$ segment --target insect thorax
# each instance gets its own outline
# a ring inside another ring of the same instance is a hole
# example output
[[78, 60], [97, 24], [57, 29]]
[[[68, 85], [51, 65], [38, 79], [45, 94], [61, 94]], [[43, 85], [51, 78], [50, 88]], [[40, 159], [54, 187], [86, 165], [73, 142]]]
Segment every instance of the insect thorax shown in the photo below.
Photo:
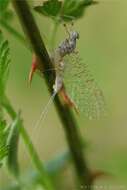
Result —
[[71, 53], [73, 53], [76, 47], [76, 40], [79, 39], [79, 35], [78, 32], [74, 31], [73, 31], [69, 34], [69, 38], [67, 38], [59, 45], [58, 49], [59, 53], [61, 56], [62, 57], [63, 57]]
[[52, 59], [55, 66], [56, 74], [55, 84], [54, 84], [53, 88], [55, 93], [59, 91], [61, 88], [63, 84], [63, 76], [65, 64], [63, 57], [70, 54], [73, 53], [76, 47], [76, 41], [79, 37], [79, 34], [77, 32], [73, 31], [70, 34], [69, 32], [69, 37], [64, 40], [59, 46], [54, 53], [54, 55]]

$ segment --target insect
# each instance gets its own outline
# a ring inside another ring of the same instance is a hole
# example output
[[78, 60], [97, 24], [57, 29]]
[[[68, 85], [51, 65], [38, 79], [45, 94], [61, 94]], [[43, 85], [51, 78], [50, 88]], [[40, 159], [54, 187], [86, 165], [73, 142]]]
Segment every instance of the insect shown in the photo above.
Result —
[[[78, 112], [79, 112], [86, 116], [87, 118], [92, 119], [99, 118], [103, 115], [105, 115], [105, 103], [102, 91], [101, 91], [90, 72], [87, 65], [84, 61], [84, 60], [80, 58], [79, 52], [77, 51], [76, 50], [77, 39], [79, 39], [79, 33], [75, 31], [69, 31], [65, 24], [65, 27], [68, 34], [68, 38], [65, 39], [58, 47], [55, 51], [55, 52], [52, 59], [55, 65], [56, 71], [56, 78], [54, 86], [53, 85], [54, 92], [58, 93], [58, 92], [63, 96], [64, 100], [68, 105], [73, 107], [77, 113]], [[65, 84], [65, 87], [62, 85]]]
[[51, 59], [54, 64], [56, 72], [56, 76], [55, 83], [53, 86], [54, 93], [58, 93], [60, 91], [62, 96], [63, 96], [65, 101], [70, 105], [74, 105], [74, 104], [71, 100], [67, 94], [63, 85], [64, 72], [66, 64], [64, 57], [66, 57], [68, 55], [78, 53], [75, 51], [76, 47], [77, 39], [79, 39], [79, 33], [77, 31], [73, 31], [69, 32], [69, 31], [66, 26], [67, 25], [64, 25], [68, 34], [68, 38], [67, 38], [60, 44], [51, 57]]
[[[40, 118], [36, 123], [36, 127], [37, 127], [43, 118], [43, 121], [48, 111], [48, 109], [54, 98], [57, 93], [59, 93], [63, 98], [65, 103], [72, 107], [77, 111], [75, 112], [79, 112], [84, 115], [88, 118], [91, 119], [100, 118], [101, 115], [104, 115], [105, 111], [105, 103], [102, 91], [99, 88], [90, 72], [86, 63], [81, 59], [79, 54], [76, 50], [77, 41], [79, 38], [79, 33], [76, 31], [69, 31], [65, 24], [65, 26], [68, 36], [58, 47], [52, 54], [51, 57], [52, 62], [53, 62], [56, 74], [55, 82], [53, 86], [53, 93], [48, 103], [41, 113]], [[35, 61], [33, 67], [34, 72], [35, 70], [35, 65], [36, 61]], [[31, 75], [30, 78], [31, 80]]]

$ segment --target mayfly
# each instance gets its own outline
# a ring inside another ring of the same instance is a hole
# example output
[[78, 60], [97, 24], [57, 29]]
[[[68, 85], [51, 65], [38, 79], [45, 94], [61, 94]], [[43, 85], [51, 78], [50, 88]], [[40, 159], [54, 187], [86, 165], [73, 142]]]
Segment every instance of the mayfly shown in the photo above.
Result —
[[[71, 106], [77, 111], [81, 113], [90, 119], [94, 119], [99, 118], [103, 115], [105, 114], [105, 103], [102, 91], [100, 89], [96, 83], [88, 68], [87, 64], [81, 59], [79, 53], [76, 49], [77, 39], [79, 39], [79, 33], [76, 31], [69, 31], [65, 24], [68, 35], [68, 36], [59, 46], [56, 50], [53, 56], [53, 60], [56, 70], [56, 76], [55, 85], [53, 86], [54, 90], [54, 92], [59, 93], [57, 92], [61, 93], [64, 98], [65, 102]], [[65, 84], [65, 88], [64, 89], [63, 84]]]
[[[70, 106], [71, 106], [77, 111], [78, 111], [90, 119], [92, 119], [99, 118], [103, 113], [104, 115], [104, 103], [105, 105], [102, 91], [99, 89], [95, 81], [90, 73], [88, 69], [88, 67], [80, 57], [78, 51], [76, 51], [77, 38], [78, 40], [79, 38], [79, 33], [76, 31], [69, 31], [65, 24], [65, 26], [68, 34], [68, 36], [58, 47], [53, 53], [51, 56], [51, 59], [54, 65], [55, 70], [56, 74], [55, 83], [53, 86], [53, 93], [48, 103], [42, 112], [40, 118], [37, 123], [37, 126], [40, 122], [42, 118], [43, 120], [48, 110], [48, 108], [57, 93], [60, 93], [64, 99], [65, 103], [66, 103]], [[35, 70], [35, 65], [33, 66], [34, 70]], [[30, 80], [31, 78], [31, 73], [30, 75]]]

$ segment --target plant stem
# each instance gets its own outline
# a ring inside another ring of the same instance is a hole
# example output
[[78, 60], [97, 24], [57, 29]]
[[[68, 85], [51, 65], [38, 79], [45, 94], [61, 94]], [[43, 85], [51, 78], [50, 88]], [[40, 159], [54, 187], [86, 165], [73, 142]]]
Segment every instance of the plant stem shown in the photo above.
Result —
[[[33, 145], [31, 140], [27, 132], [22, 123], [22, 119], [20, 122], [20, 133], [25, 144], [27, 148], [33, 163], [35, 167], [40, 175], [40, 178], [42, 183], [42, 187], [45, 187], [46, 189], [47, 190], [52, 190], [54, 189], [50, 181], [49, 177], [42, 164], [41, 160], [40, 160], [35, 148], [34, 149], [34, 145]], [[13, 121], [17, 116], [17, 114], [10, 103], [10, 102], [6, 96], [5, 98], [6, 102], [3, 102], [3, 105], [6, 110], [12, 119]]]
[[[62, 122], [64, 130], [66, 135], [72, 158], [73, 159], [76, 171], [79, 178], [80, 185], [90, 190], [91, 188], [91, 173], [87, 165], [82, 149], [81, 137], [79, 132], [77, 123], [70, 109], [67, 105], [63, 105], [63, 104], [58, 95], [55, 98], [54, 102], [60, 118]], [[55, 77], [55, 73], [53, 71], [51, 72], [52, 67], [53, 69], [53, 65], [51, 61], [43, 41], [40, 34], [39, 30], [34, 19], [26, 0], [21, 0], [23, 1], [17, 0], [12, 0], [13, 4], [16, 11], [19, 17], [24, 29], [27, 36], [36, 55], [39, 57], [41, 66], [42, 65], [43, 70], [50, 70], [44, 78], [51, 94], [52, 94], [52, 88], [54, 81]]]
[[47, 190], [52, 190], [54, 189], [49, 179], [49, 177], [47, 173], [42, 165], [42, 164], [41, 160], [40, 160], [38, 155], [33, 145], [31, 140], [28, 135], [24, 127], [21, 127], [21, 134], [25, 143], [26, 147], [27, 145], [27, 149], [28, 149], [33, 162], [36, 167], [36, 168], [40, 174], [41, 178], [40, 176], [42, 182], [42, 186], [43, 184], [44, 186]]
[[6, 31], [8, 31], [10, 33], [20, 41], [24, 46], [28, 46], [28, 42], [27, 44], [26, 41], [24, 37], [16, 30], [9, 25], [5, 20], [1, 19], [0, 20], [0, 25], [6, 29]]

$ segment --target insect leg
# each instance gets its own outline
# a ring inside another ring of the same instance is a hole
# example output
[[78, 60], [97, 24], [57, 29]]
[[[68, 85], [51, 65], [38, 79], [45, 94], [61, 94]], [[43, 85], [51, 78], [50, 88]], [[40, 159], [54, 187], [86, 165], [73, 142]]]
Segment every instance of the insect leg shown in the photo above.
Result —
[[71, 99], [66, 92], [65, 88], [63, 86], [60, 91], [59, 92], [59, 93], [62, 97], [65, 103], [66, 104], [70, 107], [73, 107], [76, 113], [79, 114], [79, 111], [76, 105]]

